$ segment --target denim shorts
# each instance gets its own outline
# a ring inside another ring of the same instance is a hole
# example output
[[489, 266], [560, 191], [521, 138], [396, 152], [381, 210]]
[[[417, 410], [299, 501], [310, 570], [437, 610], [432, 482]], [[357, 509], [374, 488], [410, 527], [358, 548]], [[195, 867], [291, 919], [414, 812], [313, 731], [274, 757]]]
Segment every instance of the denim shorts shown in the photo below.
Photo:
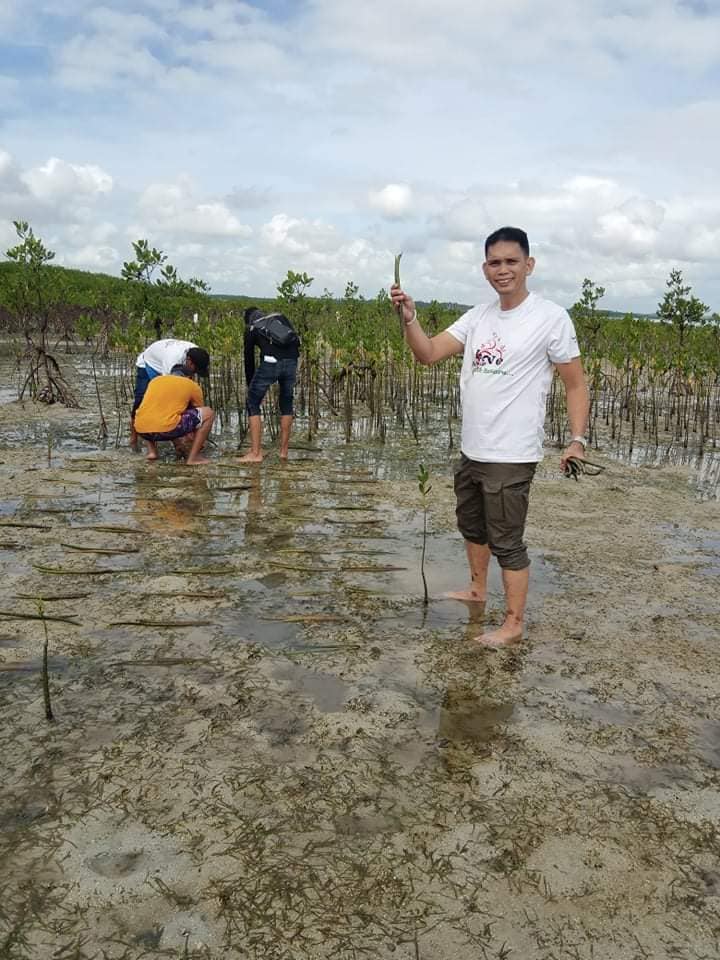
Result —
[[260, 405], [270, 387], [277, 381], [279, 387], [279, 406], [281, 415], [293, 415], [293, 392], [296, 380], [297, 368], [297, 358], [285, 358], [273, 362], [263, 359], [254, 374], [247, 393], [246, 408], [249, 416], [258, 416], [260, 412]]
[[529, 566], [530, 562], [523, 538], [529, 502], [530, 485], [536, 469], [537, 463], [490, 463], [471, 460], [463, 454], [455, 469], [454, 482], [456, 497], [456, 513], [458, 528], [465, 540], [478, 544], [487, 544], [502, 568], [519, 571]]
[[179, 424], [173, 430], [161, 433], [144, 433], [140, 434], [141, 437], [154, 442], [161, 441], [178, 439], [188, 434], [193, 432], [202, 425], [202, 414], [198, 408], [191, 407], [186, 409], [181, 415]]
[[136, 367], [136, 378], [134, 390], [134, 400], [131, 412], [132, 418], [141, 404], [148, 387], [151, 377], [149, 373], [150, 368], [144, 367]]

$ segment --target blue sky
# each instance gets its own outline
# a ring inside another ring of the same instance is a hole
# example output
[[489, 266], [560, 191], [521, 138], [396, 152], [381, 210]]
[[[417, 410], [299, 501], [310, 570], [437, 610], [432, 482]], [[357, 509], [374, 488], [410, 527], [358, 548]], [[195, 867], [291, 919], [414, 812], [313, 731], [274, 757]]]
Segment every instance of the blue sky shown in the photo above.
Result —
[[481, 271], [484, 236], [503, 223], [527, 228], [537, 260], [533, 288], [568, 306], [577, 298], [584, 276], [606, 287], [606, 308], [654, 310], [671, 269], [679, 267], [703, 301], [720, 312], [720, 194], [717, 189], [720, 126], [720, 0], [516, 0], [509, 6], [478, 0], [364, 0], [275, 0], [267, 3], [93, 0], [0, 0], [0, 252], [13, 243], [12, 219], [26, 219], [57, 254], [56, 262], [118, 274], [140, 236], [163, 249], [182, 275], [206, 278], [214, 291], [270, 296], [290, 268], [315, 277], [310, 293], [342, 293], [350, 280], [369, 298], [391, 282], [393, 253], [403, 250], [403, 283], [416, 298], [479, 302], [489, 296]]

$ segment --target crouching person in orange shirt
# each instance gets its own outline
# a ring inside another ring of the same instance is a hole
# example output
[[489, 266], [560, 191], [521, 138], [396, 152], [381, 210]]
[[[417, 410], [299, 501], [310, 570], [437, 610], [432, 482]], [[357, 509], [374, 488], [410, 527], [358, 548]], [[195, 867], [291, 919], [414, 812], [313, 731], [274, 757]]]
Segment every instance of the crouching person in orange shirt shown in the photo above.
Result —
[[147, 460], [158, 459], [157, 443], [161, 441], [172, 441], [179, 453], [186, 453], [186, 463], [191, 466], [210, 462], [200, 454], [210, 432], [214, 418], [214, 411], [209, 407], [203, 405], [203, 395], [199, 384], [184, 376], [162, 375], [151, 379], [141, 404], [135, 414], [135, 430], [148, 444]]

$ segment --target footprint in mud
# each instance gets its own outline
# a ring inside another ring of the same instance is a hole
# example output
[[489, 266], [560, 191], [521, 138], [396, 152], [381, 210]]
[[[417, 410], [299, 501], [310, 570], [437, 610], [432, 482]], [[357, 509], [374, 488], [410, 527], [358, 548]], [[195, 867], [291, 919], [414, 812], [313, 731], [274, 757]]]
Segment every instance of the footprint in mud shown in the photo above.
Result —
[[86, 865], [95, 873], [103, 877], [110, 879], [125, 877], [137, 871], [144, 859], [144, 851], [132, 851], [127, 853], [104, 852], [86, 860]]

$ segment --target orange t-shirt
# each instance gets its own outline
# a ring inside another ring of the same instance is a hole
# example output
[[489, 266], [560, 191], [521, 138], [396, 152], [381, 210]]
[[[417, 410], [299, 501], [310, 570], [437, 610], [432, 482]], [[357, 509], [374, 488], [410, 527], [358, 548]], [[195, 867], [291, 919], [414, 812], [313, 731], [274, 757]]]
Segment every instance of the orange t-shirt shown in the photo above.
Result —
[[200, 386], [188, 377], [174, 375], [162, 375], [151, 379], [140, 406], [136, 412], [134, 423], [135, 430], [139, 433], [163, 433], [174, 430], [180, 423], [181, 414], [190, 406], [198, 407], [203, 405], [203, 395]]

